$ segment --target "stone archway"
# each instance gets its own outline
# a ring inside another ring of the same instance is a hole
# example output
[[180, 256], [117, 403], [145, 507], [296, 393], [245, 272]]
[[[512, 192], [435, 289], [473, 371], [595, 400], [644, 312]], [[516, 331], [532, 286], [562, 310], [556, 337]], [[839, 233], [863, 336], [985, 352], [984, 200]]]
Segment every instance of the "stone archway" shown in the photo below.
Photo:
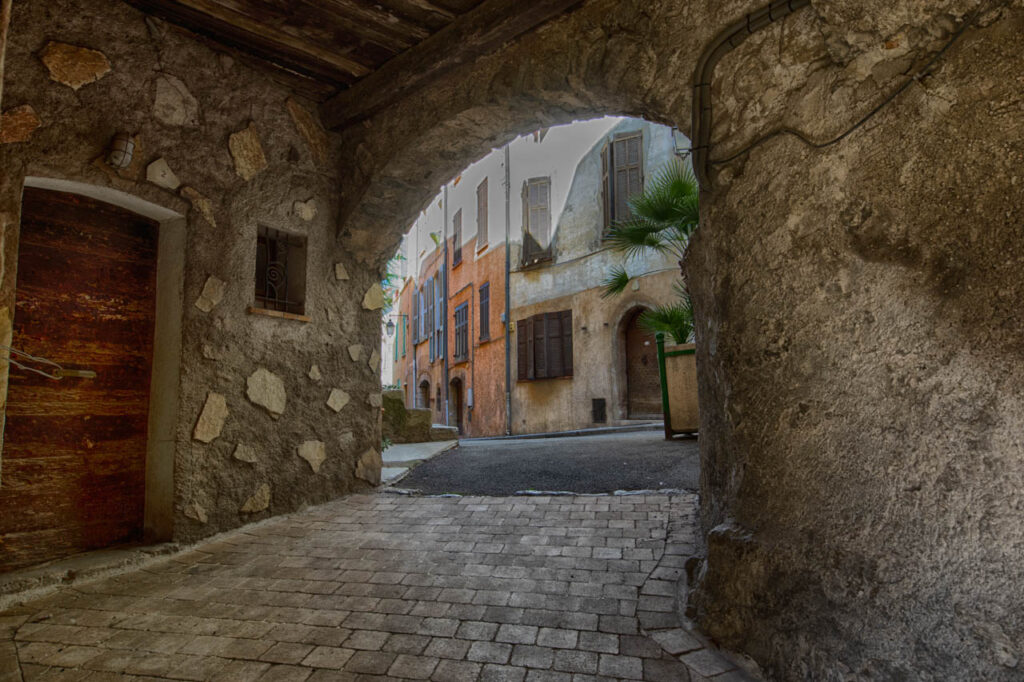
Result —
[[[1005, 607], [1024, 608], [1012, 585], [1024, 578], [1003, 549], [1019, 544], [1022, 526], [1004, 513], [1018, 505], [1021, 468], [1011, 446], [1024, 419], [1024, 376], [1013, 351], [1024, 329], [1005, 302], [1024, 293], [1018, 271], [1020, 197], [1000, 159], [1019, 158], [1020, 111], [999, 109], [995, 102], [1015, 100], [1005, 73], [1024, 71], [1020, 10], [994, 9], [957, 45], [954, 32], [980, 2], [949, 5], [840, 1], [815, 6], [751, 38], [719, 64], [715, 77], [713, 157], [738, 159], [714, 166], [715, 193], [703, 196], [703, 221], [685, 267], [700, 322], [696, 335], [702, 409], [702, 522], [709, 544], [695, 603], [701, 622], [721, 643], [745, 650], [780, 678], [827, 677], [847, 670], [884, 679], [926, 669], [1006, 680], [1022, 625]], [[632, 114], [688, 130], [692, 67], [701, 51], [724, 26], [760, 4], [618, 3], [593, 0], [582, 9], [452, 75], [438, 88], [421, 93], [343, 134], [354, 161], [344, 172], [340, 235], [373, 268], [392, 250], [404, 226], [442, 181], [515, 134], [576, 118], [607, 114]], [[940, 68], [929, 71], [928, 87], [910, 85], [862, 127], [818, 151], [772, 131], [795, 128], [810, 140], [829, 140], [846, 132], [944, 46]], [[939, 613], [965, 613], [961, 625], [942, 618]], [[936, 228], [966, 221], [969, 227], [952, 231]]]

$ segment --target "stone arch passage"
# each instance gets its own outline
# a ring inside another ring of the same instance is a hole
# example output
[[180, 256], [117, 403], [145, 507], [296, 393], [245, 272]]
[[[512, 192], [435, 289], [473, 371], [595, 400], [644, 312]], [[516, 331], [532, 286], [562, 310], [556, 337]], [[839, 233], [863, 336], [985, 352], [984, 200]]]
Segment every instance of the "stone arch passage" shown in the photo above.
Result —
[[[1023, 326], [1012, 302], [1023, 296], [1020, 192], [1010, 171], [1024, 156], [1019, 133], [1024, 123], [1008, 73], [1024, 73], [1024, 16], [1019, 8], [998, 7], [947, 52], [924, 86], [910, 87], [866, 125], [835, 146], [815, 151], [787, 137], [775, 137], [733, 162], [715, 166], [715, 194], [703, 196], [703, 221], [685, 266], [699, 320], [696, 339], [702, 410], [702, 539], [695, 540], [695, 615], [716, 640], [748, 653], [780, 679], [901, 678], [1013, 679], [1024, 652], [1022, 569], [1014, 554], [1024, 532], [1018, 515], [1022, 477], [1017, 434], [1024, 423], [1024, 373], [1018, 359]], [[368, 268], [378, 268], [393, 250], [405, 225], [444, 180], [515, 134], [577, 118], [622, 113], [688, 129], [692, 69], [705, 45], [729, 23], [762, 3], [591, 2], [343, 133], [350, 159], [343, 171], [339, 237]], [[799, 129], [812, 139], [828, 139], [850, 126], [903, 82], [905, 72], [937, 51], [982, 2], [946, 3], [836, 0], [809, 8], [752, 37], [720, 62], [714, 75], [712, 157], [724, 158], [779, 126]]]

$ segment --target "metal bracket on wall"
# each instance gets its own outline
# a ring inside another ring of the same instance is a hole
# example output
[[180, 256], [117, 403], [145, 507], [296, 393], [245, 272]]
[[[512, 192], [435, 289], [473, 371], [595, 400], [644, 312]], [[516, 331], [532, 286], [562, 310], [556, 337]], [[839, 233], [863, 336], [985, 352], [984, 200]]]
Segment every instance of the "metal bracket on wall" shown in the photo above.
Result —
[[693, 165], [701, 190], [711, 191], [712, 185], [710, 170], [710, 139], [713, 119], [711, 82], [716, 65], [726, 54], [741, 44], [751, 35], [802, 8], [810, 5], [810, 0], [777, 0], [733, 23], [715, 38], [704, 51], [698, 61], [694, 77], [694, 90], [691, 133], [693, 141]]

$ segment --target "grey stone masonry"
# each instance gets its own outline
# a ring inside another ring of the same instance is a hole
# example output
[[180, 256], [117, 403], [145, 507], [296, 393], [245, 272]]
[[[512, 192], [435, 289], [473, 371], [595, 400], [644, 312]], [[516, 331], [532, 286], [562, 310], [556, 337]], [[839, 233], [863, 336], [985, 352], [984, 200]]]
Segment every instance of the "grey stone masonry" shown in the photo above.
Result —
[[[142, 678], [151, 679], [296, 681], [364, 678], [428, 680], [570, 680], [595, 675], [624, 680], [685, 681], [745, 679], [737, 667], [682, 627], [675, 615], [676, 579], [693, 545], [697, 499], [694, 495], [567, 496], [496, 498], [429, 498], [378, 495], [356, 495], [314, 509], [243, 528], [119, 576], [79, 583], [0, 615], [0, 680]], [[582, 547], [617, 551], [579, 552]]]

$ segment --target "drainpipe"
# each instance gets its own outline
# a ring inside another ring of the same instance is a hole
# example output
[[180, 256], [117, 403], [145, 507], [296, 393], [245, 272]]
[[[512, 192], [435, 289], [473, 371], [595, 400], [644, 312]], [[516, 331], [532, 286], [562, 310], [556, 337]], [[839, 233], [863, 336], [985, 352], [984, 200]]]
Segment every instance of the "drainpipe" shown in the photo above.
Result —
[[448, 284], [450, 276], [448, 258], [447, 226], [449, 217], [448, 192], [448, 183], [444, 187], [443, 205], [444, 221], [442, 228], [443, 251], [442, 304], [442, 336], [439, 347], [443, 354], [444, 400], [444, 413], [445, 425], [450, 425], [449, 402], [450, 398], [449, 389], [449, 355], [447, 345], [449, 327], [447, 307], [448, 303]]
[[510, 277], [511, 264], [510, 257], [510, 215], [511, 195], [510, 146], [506, 143], [505, 150], [505, 389], [506, 435], [512, 435], [511, 371], [511, 322]]

